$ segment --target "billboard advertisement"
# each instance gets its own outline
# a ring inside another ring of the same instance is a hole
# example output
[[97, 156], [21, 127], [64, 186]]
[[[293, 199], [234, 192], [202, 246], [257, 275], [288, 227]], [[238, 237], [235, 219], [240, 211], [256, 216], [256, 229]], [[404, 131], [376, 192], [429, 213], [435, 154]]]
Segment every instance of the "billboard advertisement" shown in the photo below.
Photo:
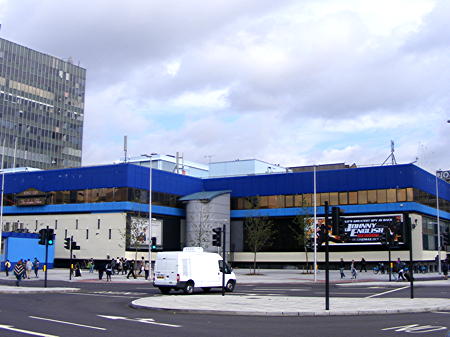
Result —
[[[149, 247], [150, 241], [150, 236], [148, 232], [149, 228], [149, 218], [137, 217], [131, 216], [127, 230], [127, 236], [128, 248], [132, 248], [145, 249]], [[156, 241], [158, 245], [162, 245], [162, 220], [156, 219], [152, 219], [151, 237], [156, 237]]]
[[[393, 245], [401, 245], [405, 243], [405, 236], [403, 222], [403, 215], [399, 214], [394, 215], [355, 216], [341, 217], [341, 235], [332, 235], [331, 216], [329, 219], [329, 241], [330, 245], [381, 245], [384, 232], [390, 231]], [[321, 238], [321, 233], [324, 232], [324, 218], [319, 218], [317, 225], [317, 236]]]

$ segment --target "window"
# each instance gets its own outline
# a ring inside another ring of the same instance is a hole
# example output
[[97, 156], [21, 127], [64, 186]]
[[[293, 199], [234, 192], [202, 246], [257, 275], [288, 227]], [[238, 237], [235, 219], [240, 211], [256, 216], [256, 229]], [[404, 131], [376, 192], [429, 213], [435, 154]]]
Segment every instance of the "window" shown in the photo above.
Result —
[[377, 203], [386, 203], [387, 199], [387, 194], [386, 190], [382, 189], [383, 190], [377, 190]]
[[340, 192], [339, 195], [339, 204], [344, 205], [348, 204], [348, 193], [346, 192]]
[[357, 204], [358, 202], [358, 196], [357, 192], [349, 192], [349, 204]]
[[377, 191], [375, 190], [370, 190], [368, 192], [367, 190], [368, 201], [367, 199], [368, 203], [377, 203]]
[[112, 229], [109, 229], [109, 240], [113, 239], [112, 238]]
[[99, 219], [98, 218], [97, 224], [97, 228], [100, 229], [101, 220]]
[[388, 189], [387, 192], [387, 201], [388, 203], [392, 203], [397, 201], [396, 196], [396, 190], [394, 189]]
[[67, 233], [68, 233], [66, 228], [65, 231], [64, 238], [67, 238]]
[[406, 200], [406, 189], [398, 189], [397, 192], [397, 201], [400, 202], [405, 202]]
[[55, 221], [55, 230], [57, 230], [58, 222], [57, 218]]
[[38, 226], [38, 221], [36, 218], [35, 223], [35, 232], [37, 232]]
[[78, 230], [79, 222], [77, 218], [76, 220], [75, 229]]
[[360, 191], [356, 192], [358, 193], [358, 203], [361, 204], [367, 204], [368, 199], [368, 195], [367, 191]]
[[331, 193], [330, 194], [330, 205], [338, 205], [339, 203], [338, 193], [337, 192], [333, 192]]
[[287, 195], [285, 199], [286, 203], [286, 207], [294, 207], [294, 196], [292, 195]]

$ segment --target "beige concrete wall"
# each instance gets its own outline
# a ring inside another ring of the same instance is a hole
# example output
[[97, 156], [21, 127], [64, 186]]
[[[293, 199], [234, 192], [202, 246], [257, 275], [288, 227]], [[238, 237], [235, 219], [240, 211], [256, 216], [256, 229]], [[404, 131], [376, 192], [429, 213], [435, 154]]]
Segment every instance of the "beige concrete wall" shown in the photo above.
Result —
[[[64, 248], [64, 241], [66, 230], [68, 238], [72, 235], [81, 249], [73, 252], [77, 259], [106, 259], [109, 254], [110, 257], [125, 256], [125, 240], [124, 236], [126, 225], [126, 213], [99, 213], [97, 214], [68, 214], [46, 215], [24, 215], [4, 216], [4, 223], [9, 222], [17, 222], [22, 223], [24, 228], [27, 228], [31, 232], [37, 232], [42, 228], [49, 227], [54, 229], [56, 234], [55, 243], [55, 258], [69, 258], [69, 251]], [[89, 230], [88, 237], [86, 240], [86, 230]], [[109, 239], [109, 230], [111, 230], [111, 239]], [[100, 230], [98, 227], [98, 220], [100, 220]], [[78, 229], [76, 229], [76, 223], [78, 219]]]

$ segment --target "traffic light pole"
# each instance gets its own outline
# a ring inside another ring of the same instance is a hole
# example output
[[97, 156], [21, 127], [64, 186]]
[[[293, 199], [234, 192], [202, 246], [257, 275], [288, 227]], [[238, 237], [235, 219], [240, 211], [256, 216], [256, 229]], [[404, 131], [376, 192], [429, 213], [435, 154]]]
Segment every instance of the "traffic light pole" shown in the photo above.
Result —
[[222, 232], [223, 234], [222, 246], [223, 250], [223, 261], [222, 280], [222, 296], [225, 296], [225, 279], [226, 261], [226, 234], [225, 236], [226, 230], [226, 226], [224, 223]]
[[324, 205], [325, 211], [325, 260], [325, 310], [329, 310], [329, 231], [328, 226], [329, 222], [328, 218], [329, 212], [329, 208], [328, 203], [329, 202], [325, 201], [325, 207]]
[[70, 249], [69, 253], [70, 251], [69, 262], [69, 280], [73, 279], [72, 278], [72, 248], [73, 236], [71, 236], [70, 241]]
[[45, 243], [45, 271], [44, 275], [45, 275], [44, 282], [44, 286], [46, 289], [47, 285], [47, 279], [48, 261], [48, 236], [47, 234], [49, 230], [49, 226], [46, 227], [47, 229]]

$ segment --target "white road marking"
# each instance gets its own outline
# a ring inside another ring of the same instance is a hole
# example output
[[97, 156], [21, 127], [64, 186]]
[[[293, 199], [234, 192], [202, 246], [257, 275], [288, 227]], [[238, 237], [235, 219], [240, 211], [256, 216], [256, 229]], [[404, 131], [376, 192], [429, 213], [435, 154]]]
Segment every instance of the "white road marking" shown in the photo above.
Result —
[[397, 332], [418, 333], [426, 333], [436, 331], [445, 330], [448, 328], [443, 326], [422, 325], [422, 326], [418, 324], [410, 324], [408, 325], [392, 327], [381, 329], [383, 331], [391, 330], [395, 330]]
[[30, 335], [45, 337], [60, 337], [56, 335], [54, 335], [46, 334], [32, 331], [15, 328], [13, 326], [7, 325], [0, 325], [0, 329], [8, 330], [17, 332]]
[[140, 298], [140, 296], [126, 296], [108, 295], [101, 294], [89, 293], [67, 293], [65, 294], [76, 295], [91, 296], [108, 297], [125, 298]]
[[98, 316], [104, 318], [115, 320], [124, 320], [128, 321], [144, 323], [149, 324], [164, 326], [171, 327], [181, 327], [181, 325], [176, 325], [172, 324], [155, 322], [154, 319], [150, 318], [130, 318], [119, 316], [98, 315], [97, 315]]
[[57, 320], [46, 318], [33, 316], [29, 316], [30, 318], [47, 321], [71, 325], [88, 328], [100, 330], [108, 330], [105, 328], [97, 327], [81, 324], [64, 321]]
[[409, 284], [408, 286], [406, 286], [399, 288], [386, 291], [381, 293], [375, 294], [365, 297], [366, 298], [371, 298], [379, 296], [390, 293], [394, 292], [408, 288], [409, 288]]
[[440, 311], [432, 311], [432, 313], [445, 314], [450, 314], [450, 312]]

